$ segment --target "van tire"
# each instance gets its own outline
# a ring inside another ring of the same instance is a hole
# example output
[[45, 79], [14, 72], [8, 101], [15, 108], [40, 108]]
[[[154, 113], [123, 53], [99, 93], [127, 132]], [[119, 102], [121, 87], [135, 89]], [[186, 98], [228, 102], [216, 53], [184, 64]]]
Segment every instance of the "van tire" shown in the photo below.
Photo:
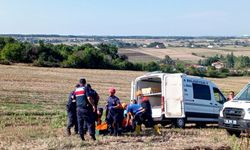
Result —
[[240, 137], [241, 131], [233, 130], [227, 129], [227, 133], [232, 136], [233, 135], [237, 136], [235, 137]]
[[185, 128], [185, 122], [186, 124], [185, 118], [178, 118], [174, 120], [173, 127], [176, 128]]

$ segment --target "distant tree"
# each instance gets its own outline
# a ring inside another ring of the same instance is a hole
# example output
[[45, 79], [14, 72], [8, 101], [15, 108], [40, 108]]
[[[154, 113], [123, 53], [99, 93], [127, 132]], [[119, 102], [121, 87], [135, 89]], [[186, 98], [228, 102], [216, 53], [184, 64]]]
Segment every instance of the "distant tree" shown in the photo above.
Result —
[[232, 53], [227, 55], [226, 58], [226, 64], [227, 68], [234, 68], [235, 62], [235, 57], [233, 53], [232, 51]]
[[220, 60], [220, 59], [218, 55], [212, 57], [208, 57], [207, 59], [199, 61], [199, 64], [205, 66], [211, 66], [211, 64]]
[[158, 42], [155, 42], [151, 43], [146, 47], [151, 48], [166, 48], [166, 46], [162, 43]]
[[185, 65], [182, 63], [177, 63], [176, 66], [176, 71], [182, 73], [186, 72], [185, 71]]
[[164, 59], [163, 59], [159, 62], [164, 64], [171, 65], [175, 65], [175, 61], [171, 58], [169, 57], [171, 56], [165, 55]]
[[243, 68], [250, 67], [250, 58], [247, 56], [240, 56], [236, 58], [235, 59], [235, 68], [239, 69]]
[[158, 64], [155, 62], [148, 62], [150, 63], [145, 63], [142, 69], [146, 71], [156, 71], [160, 70], [160, 68], [159, 64]]
[[2, 51], [1, 50], [1, 55], [2, 59], [11, 61], [12, 62], [22, 62], [23, 60], [23, 54], [22, 56], [24, 48], [20, 43], [7, 43], [4, 47]]
[[109, 55], [113, 58], [111, 59], [115, 59], [119, 57], [118, 54], [118, 48], [115, 46], [114, 45], [101, 43], [102, 44], [97, 45], [97, 46], [102, 53]]
[[175, 70], [174, 66], [166, 64], [162, 64], [160, 65], [160, 69], [162, 72], [169, 73], [174, 73], [176, 69]]

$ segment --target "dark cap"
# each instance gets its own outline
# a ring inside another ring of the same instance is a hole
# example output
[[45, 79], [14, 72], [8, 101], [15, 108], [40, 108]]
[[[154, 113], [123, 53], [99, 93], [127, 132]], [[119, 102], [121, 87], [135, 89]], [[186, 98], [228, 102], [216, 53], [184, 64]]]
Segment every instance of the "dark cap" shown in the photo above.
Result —
[[85, 85], [86, 83], [86, 79], [85, 78], [81, 78], [79, 81], [79, 83]]
[[87, 87], [91, 88], [91, 85], [89, 84], [87, 84]]

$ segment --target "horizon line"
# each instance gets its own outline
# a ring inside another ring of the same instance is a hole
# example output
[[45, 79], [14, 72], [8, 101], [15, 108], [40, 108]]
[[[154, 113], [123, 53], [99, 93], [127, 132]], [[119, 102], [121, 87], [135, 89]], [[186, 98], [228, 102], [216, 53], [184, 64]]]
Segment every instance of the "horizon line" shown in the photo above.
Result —
[[113, 34], [107, 35], [94, 35], [96, 34], [90, 35], [73, 34], [42, 34], [44, 33], [40, 34], [41, 33], [37, 34], [27, 33], [17, 34], [13, 33], [9, 34], [8, 33], [6, 34], [0, 34], [0, 36], [43, 36], [66, 37], [71, 37], [69, 36], [76, 37], [154, 37], [159, 38], [159, 37], [163, 38], [176, 37], [189, 37], [193, 38], [198, 37], [250, 37], [250, 35], [202, 35], [198, 36], [190, 35], [111, 35]]

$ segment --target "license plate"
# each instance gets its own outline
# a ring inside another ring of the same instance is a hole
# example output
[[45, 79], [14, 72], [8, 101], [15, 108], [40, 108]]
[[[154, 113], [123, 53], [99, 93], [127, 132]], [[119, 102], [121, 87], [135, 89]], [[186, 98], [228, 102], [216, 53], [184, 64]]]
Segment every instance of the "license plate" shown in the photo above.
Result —
[[237, 121], [235, 120], [229, 120], [225, 119], [224, 122], [226, 124], [232, 124], [236, 125], [237, 123]]

